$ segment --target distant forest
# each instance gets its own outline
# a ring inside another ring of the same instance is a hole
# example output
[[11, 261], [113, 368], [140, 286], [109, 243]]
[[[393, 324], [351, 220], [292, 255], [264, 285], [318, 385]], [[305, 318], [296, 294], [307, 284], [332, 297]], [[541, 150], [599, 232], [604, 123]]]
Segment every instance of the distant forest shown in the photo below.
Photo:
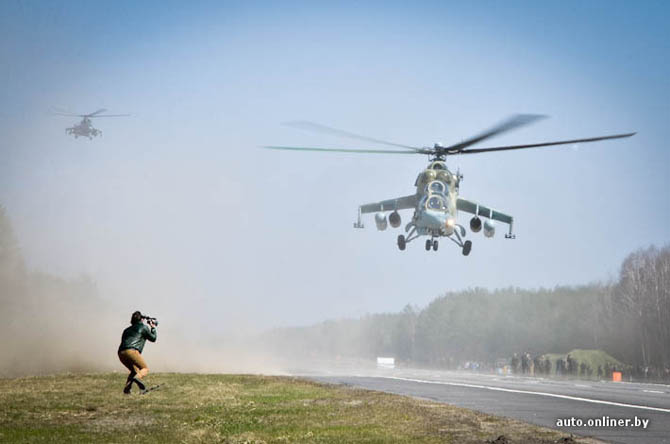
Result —
[[528, 351], [534, 356], [552, 353], [564, 354], [575, 349], [601, 349], [626, 364], [629, 372], [655, 379], [664, 379], [670, 377], [670, 245], [660, 249], [653, 247], [632, 252], [622, 263], [617, 282], [609, 284], [592, 284], [574, 287], [563, 286], [550, 289], [529, 290], [510, 288], [491, 291], [480, 288], [449, 292], [419, 310], [409, 305], [400, 313], [366, 315], [362, 319], [329, 321], [308, 327], [276, 329], [268, 333], [263, 341], [271, 347], [313, 357], [344, 357], [373, 359], [377, 356], [393, 356], [402, 364], [455, 368], [470, 360], [492, 365], [497, 360]]

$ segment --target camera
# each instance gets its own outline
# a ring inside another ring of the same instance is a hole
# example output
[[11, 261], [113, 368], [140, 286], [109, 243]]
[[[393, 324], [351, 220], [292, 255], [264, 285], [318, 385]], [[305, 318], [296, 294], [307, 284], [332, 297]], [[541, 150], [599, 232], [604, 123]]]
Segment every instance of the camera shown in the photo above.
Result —
[[142, 315], [141, 319], [146, 321], [151, 322], [156, 326], [160, 325], [159, 324], [158, 320], [156, 318], [148, 316]]

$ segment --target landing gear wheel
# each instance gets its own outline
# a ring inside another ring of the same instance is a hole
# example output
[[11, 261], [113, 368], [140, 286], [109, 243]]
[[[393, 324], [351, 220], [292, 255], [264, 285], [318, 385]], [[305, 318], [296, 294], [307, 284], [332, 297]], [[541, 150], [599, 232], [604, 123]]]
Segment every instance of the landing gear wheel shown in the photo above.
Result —
[[397, 243], [398, 247], [401, 251], [404, 251], [406, 247], [406, 240], [404, 235], [399, 235], [397, 239]]
[[464, 256], [468, 256], [471, 250], [472, 246], [472, 242], [468, 240], [468, 241], [465, 242], [463, 246], [462, 253]]
[[432, 240], [428, 239], [430, 240], [426, 240], [425, 247], [426, 251], [430, 251], [430, 250], [432, 246]]
[[433, 241], [432, 246], [433, 250], [435, 251], [439, 250], [438, 249], [439, 244], [437, 239]]

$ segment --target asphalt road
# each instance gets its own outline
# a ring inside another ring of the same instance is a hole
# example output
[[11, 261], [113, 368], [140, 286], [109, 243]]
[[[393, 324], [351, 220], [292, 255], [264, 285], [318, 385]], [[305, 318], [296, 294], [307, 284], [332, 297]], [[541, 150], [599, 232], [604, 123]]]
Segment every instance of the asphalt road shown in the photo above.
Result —
[[[588, 436], [615, 443], [670, 443], [670, 385], [599, 381], [559, 380], [525, 377], [499, 376], [484, 374], [427, 370], [397, 370], [391, 370], [302, 373], [307, 377], [323, 382], [348, 385], [375, 390], [429, 399], [500, 416], [504, 416], [582, 436]], [[557, 426], [557, 420], [564, 418], [570, 420], [602, 419], [604, 417], [609, 421], [622, 419], [650, 421], [647, 427], [629, 425], [598, 427], [584, 425]]]

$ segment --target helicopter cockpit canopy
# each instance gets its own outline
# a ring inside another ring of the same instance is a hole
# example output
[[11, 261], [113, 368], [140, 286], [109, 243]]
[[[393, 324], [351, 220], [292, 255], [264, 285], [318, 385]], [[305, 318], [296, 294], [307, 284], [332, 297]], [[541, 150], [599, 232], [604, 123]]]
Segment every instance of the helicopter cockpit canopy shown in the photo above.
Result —
[[446, 208], [446, 204], [443, 196], [437, 194], [433, 194], [426, 197], [425, 207], [430, 210], [442, 210]]
[[447, 202], [448, 185], [444, 182], [439, 180], [432, 180], [426, 187], [426, 196], [424, 200], [425, 208], [431, 210], [443, 210], [447, 208], [446, 202]]
[[433, 181], [427, 185], [427, 191], [431, 193], [442, 194], [442, 195], [446, 194], [447, 189], [447, 185], [443, 182], [436, 180], [437, 181]]

